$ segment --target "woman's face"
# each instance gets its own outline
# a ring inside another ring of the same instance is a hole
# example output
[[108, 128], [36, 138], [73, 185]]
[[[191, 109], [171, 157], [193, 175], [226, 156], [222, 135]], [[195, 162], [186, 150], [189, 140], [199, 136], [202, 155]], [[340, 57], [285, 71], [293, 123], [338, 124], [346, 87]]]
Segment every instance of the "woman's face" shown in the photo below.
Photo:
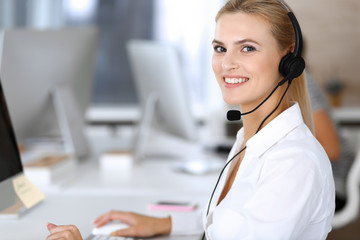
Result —
[[244, 13], [225, 13], [217, 21], [213, 43], [214, 51], [212, 61], [212, 66], [217, 80], [220, 86], [225, 102], [232, 105], [238, 105], [253, 107], [258, 105], [272, 90], [281, 78], [278, 69], [282, 54], [275, 39], [271, 33], [269, 24], [264, 20], [257, 16]]

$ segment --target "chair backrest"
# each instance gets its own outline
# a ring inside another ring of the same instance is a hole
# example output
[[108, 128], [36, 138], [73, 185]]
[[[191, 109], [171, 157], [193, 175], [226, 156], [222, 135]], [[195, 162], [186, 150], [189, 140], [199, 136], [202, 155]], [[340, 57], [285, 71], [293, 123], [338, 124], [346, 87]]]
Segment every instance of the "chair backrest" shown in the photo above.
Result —
[[339, 228], [349, 223], [357, 218], [358, 216], [360, 204], [360, 148], [356, 154], [355, 159], [352, 165], [347, 178], [347, 201], [345, 206], [342, 210], [335, 214], [332, 224], [333, 228]]

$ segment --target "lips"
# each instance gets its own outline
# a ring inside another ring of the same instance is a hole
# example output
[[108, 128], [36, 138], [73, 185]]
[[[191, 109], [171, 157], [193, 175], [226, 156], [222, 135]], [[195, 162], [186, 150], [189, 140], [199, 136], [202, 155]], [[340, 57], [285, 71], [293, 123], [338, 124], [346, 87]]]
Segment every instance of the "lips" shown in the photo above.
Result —
[[248, 81], [249, 79], [250, 78], [240, 77], [225, 77], [224, 79], [225, 83], [231, 84], [235, 84], [244, 83]]

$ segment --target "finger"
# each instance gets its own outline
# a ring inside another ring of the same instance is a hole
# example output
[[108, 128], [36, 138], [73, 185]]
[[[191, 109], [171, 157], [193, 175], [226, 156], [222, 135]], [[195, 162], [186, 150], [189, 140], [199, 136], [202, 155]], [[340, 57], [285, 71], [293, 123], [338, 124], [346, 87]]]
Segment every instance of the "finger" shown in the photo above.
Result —
[[100, 227], [104, 225], [110, 221], [117, 220], [124, 221], [126, 224], [128, 221], [126, 215], [126, 213], [119, 211], [111, 211], [109, 212], [104, 214], [97, 218], [94, 222], [95, 225], [96, 223], [96, 227]]
[[115, 211], [110, 211], [106, 213], [101, 215], [96, 219], [94, 220], [94, 224], [102, 224], [102, 225], [112, 220], [111, 218]]
[[47, 223], [47, 229], [50, 231], [52, 228], [58, 226], [52, 223]]
[[59, 232], [52, 234], [47, 237], [46, 240], [71, 240], [75, 238], [72, 238], [70, 233], [66, 232]]
[[132, 227], [128, 228], [127, 228], [115, 231], [110, 234], [112, 236], [130, 237], [136, 237], [136, 233], [134, 228]]
[[105, 213], [107, 214], [102, 215], [95, 220], [94, 221], [93, 223], [97, 226], [95, 227], [100, 227], [104, 225], [110, 221], [112, 221], [111, 217], [110, 217], [109, 213]]
[[61, 236], [50, 235], [45, 239], [48, 240], [63, 240], [65, 239]]
[[65, 231], [57, 232], [47, 237], [47, 240], [82, 240], [82, 239], [81, 235], [78, 235], [71, 231], [67, 230]]
[[53, 234], [61, 232], [69, 232], [76, 235], [80, 235], [80, 231], [78, 229], [75, 225], [58, 225], [60, 226], [55, 226], [53, 227], [49, 230], [51, 234]]

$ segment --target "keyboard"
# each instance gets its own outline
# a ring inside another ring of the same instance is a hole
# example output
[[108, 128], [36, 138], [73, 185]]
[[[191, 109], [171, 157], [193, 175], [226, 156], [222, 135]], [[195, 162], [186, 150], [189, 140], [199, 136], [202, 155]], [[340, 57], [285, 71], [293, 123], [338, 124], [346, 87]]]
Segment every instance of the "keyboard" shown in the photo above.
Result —
[[120, 237], [105, 235], [90, 235], [84, 240], [199, 240], [201, 236], [197, 235], [179, 236], [163, 236], [148, 238], [142, 238], [124, 237]]
[[114, 236], [104, 235], [91, 235], [85, 239], [88, 240], [132, 240], [135, 238], [123, 237]]

